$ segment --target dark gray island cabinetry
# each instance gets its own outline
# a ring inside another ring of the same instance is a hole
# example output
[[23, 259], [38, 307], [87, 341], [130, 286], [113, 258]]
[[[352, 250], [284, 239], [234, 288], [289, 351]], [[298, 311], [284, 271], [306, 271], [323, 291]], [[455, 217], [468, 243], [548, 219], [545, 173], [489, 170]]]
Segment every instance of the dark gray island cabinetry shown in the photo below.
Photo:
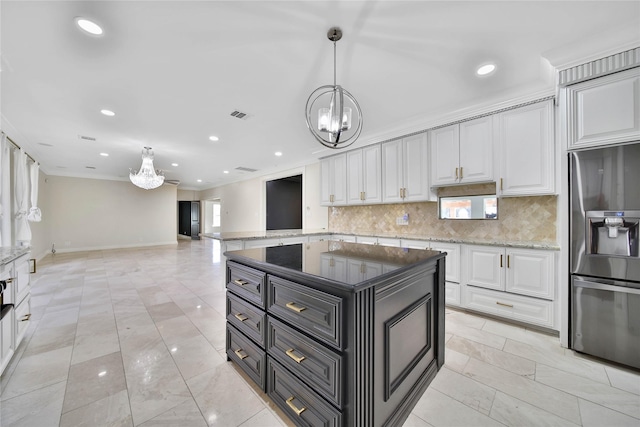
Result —
[[445, 256], [442, 252], [335, 242], [316, 242], [227, 252], [227, 332], [226, 351], [229, 359], [238, 365], [289, 417], [297, 426], [397, 426], [402, 424], [444, 362], [444, 290]]

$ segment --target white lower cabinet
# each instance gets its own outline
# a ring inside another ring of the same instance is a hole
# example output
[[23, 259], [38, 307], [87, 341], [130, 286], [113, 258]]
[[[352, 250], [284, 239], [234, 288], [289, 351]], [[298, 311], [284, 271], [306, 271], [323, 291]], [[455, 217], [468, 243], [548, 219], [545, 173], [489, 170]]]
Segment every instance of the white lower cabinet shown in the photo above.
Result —
[[461, 306], [461, 288], [459, 283], [445, 282], [445, 304], [450, 305], [457, 306]]
[[0, 321], [0, 375], [9, 363], [14, 353], [16, 347], [15, 344], [15, 312], [13, 306], [5, 306], [4, 310], [2, 310], [3, 317]]
[[463, 268], [462, 266], [463, 285], [461, 290], [463, 307], [491, 314], [555, 329], [555, 290], [556, 252], [548, 250], [527, 249], [472, 245], [463, 245], [462, 250]]

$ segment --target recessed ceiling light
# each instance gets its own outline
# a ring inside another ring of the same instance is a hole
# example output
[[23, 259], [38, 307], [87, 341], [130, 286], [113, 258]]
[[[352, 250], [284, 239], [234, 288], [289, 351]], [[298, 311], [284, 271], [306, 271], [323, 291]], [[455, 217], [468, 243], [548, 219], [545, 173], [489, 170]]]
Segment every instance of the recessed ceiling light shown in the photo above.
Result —
[[493, 72], [496, 68], [495, 64], [490, 63], [481, 66], [476, 70], [477, 75], [482, 76], [487, 75]]
[[225, 174], [229, 174], [229, 171], [228, 170], [224, 170], [223, 173]]
[[200, 183], [203, 181], [201, 179], [197, 179], [197, 182]]
[[179, 166], [178, 163], [173, 163], [171, 164], [174, 168], [175, 167]]
[[276, 155], [274, 156], [282, 156], [283, 153], [278, 151], [278, 152], [273, 153]]
[[216, 136], [210, 136], [209, 138], [210, 140], [216, 142], [214, 141], [219, 141], [219, 138]]
[[88, 33], [94, 35], [102, 35], [103, 31], [101, 27], [94, 22], [85, 18], [78, 17], [76, 20], [77, 25], [83, 30]]
[[100, 111], [103, 115], [107, 116], [111, 116], [109, 117], [115, 116], [115, 113], [113, 111], [105, 109], [103, 109]]
[[110, 155], [107, 153], [102, 152], [101, 154], [100, 152], [100, 156], [107, 157]]

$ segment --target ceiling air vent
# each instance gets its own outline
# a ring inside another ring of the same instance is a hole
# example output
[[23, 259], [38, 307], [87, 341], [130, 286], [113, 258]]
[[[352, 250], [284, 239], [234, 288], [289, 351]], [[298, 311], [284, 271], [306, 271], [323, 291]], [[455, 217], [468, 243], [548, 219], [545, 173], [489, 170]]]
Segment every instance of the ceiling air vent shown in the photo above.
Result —
[[78, 135], [78, 138], [82, 140], [92, 141], [96, 141], [96, 138], [88, 136], [82, 135]]
[[164, 183], [165, 185], [169, 185], [178, 186], [180, 184], [180, 180], [166, 180], [165, 178]]
[[257, 170], [258, 169], [254, 169], [245, 167], [238, 167], [234, 169], [236, 170], [246, 172], [256, 172]]
[[234, 110], [234, 111], [230, 113], [230, 115], [239, 119], [241, 119], [245, 120], [249, 117], [248, 114], [237, 110]]

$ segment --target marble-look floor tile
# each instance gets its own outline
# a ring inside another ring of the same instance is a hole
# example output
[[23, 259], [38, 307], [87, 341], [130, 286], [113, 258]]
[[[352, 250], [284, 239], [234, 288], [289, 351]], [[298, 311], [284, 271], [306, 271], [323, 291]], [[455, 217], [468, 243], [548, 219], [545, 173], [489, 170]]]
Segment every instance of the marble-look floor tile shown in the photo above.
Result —
[[60, 419], [65, 391], [66, 382], [62, 381], [57, 383], [23, 394], [0, 403], [0, 426], [7, 427], [31, 426], [46, 427], [58, 427]]
[[66, 347], [72, 346], [74, 343], [77, 326], [74, 324], [71, 324], [43, 329], [39, 329], [35, 330], [24, 351], [23, 357], [31, 356], [50, 351]]
[[202, 336], [198, 336], [173, 345], [168, 348], [184, 379], [188, 380], [193, 377], [212, 369], [226, 361], [226, 358], [223, 359], [213, 346]]
[[472, 358], [465, 368], [464, 374], [490, 387], [556, 415], [576, 424], [580, 424], [580, 418], [577, 400], [575, 396], [537, 382], [531, 379], [517, 375], [481, 361]]
[[601, 427], [605, 426], [610, 427], [638, 427], [640, 424], [640, 420], [610, 409], [589, 401], [583, 399], [579, 399], [579, 405], [582, 418], [582, 425], [585, 427]]
[[490, 417], [508, 426], [538, 426], [561, 427], [577, 427], [578, 425], [527, 403], [523, 401], [507, 395], [501, 392], [497, 392], [490, 413]]
[[202, 335], [199, 331], [187, 317], [183, 315], [183, 316], [176, 317], [158, 322], [156, 322], [156, 326], [163, 339], [169, 348], [184, 341]]
[[640, 371], [621, 368], [622, 367], [605, 366], [605, 370], [613, 387], [638, 395], [640, 395]]
[[170, 319], [176, 317], [183, 316], [184, 312], [172, 301], [154, 305], [147, 305], [147, 309], [154, 322], [158, 322], [164, 320]]
[[252, 417], [248, 420], [240, 425], [239, 427], [286, 427], [269, 409], [265, 408], [257, 414]]
[[229, 364], [225, 363], [211, 370], [190, 379], [187, 384], [206, 420], [210, 426], [239, 426], [264, 409], [264, 405], [256, 396], [248, 385], [242, 381], [238, 381], [240, 377]]
[[544, 349], [553, 353], [562, 351], [562, 347], [560, 347], [560, 342], [558, 337], [547, 333], [526, 328], [522, 326], [512, 324], [490, 319], [489, 318], [482, 328], [485, 331], [511, 339], [515, 341], [531, 345], [538, 348]]
[[441, 369], [431, 384], [432, 388], [458, 401], [483, 414], [489, 415], [493, 402], [497, 390], [477, 382], [464, 375], [448, 370], [446, 367]]
[[581, 398], [636, 418], [640, 421], [640, 396], [636, 394], [631, 393], [579, 376], [562, 371], [542, 364], [538, 364], [536, 372], [536, 381], [550, 386], [556, 389], [572, 394]]
[[498, 350], [492, 347], [459, 337], [453, 337], [446, 345], [446, 347], [473, 358], [477, 359], [519, 375], [532, 377], [535, 373], [535, 363], [530, 360]]
[[207, 427], [208, 425], [193, 398], [189, 398], [184, 402], [146, 422], [139, 424], [139, 427]]
[[403, 425], [403, 427], [432, 427], [432, 425], [428, 423], [412, 413], [411, 413]]
[[449, 369], [458, 372], [462, 373], [466, 365], [470, 359], [468, 355], [460, 353], [445, 346], [445, 366]]
[[165, 348], [165, 351], [160, 356], [139, 360], [137, 369], [128, 369], [125, 364], [125, 373], [133, 421], [137, 425], [147, 421], [179, 405], [188, 399], [191, 395], [184, 380]]
[[66, 413], [61, 416], [60, 427], [93, 427], [98, 426], [121, 427], [133, 427], [132, 419], [129, 407], [129, 398], [126, 390], [124, 390], [72, 411]]
[[451, 324], [462, 325], [476, 329], [483, 329], [488, 320], [486, 318], [472, 314], [463, 312], [456, 310], [451, 309], [446, 312], [446, 320]]
[[446, 321], [446, 331], [454, 335], [488, 346], [498, 349], [502, 349], [506, 341], [506, 338], [495, 334], [471, 327], [462, 324]]
[[63, 413], [65, 413], [117, 393], [126, 389], [126, 385], [121, 353], [117, 352], [76, 364], [70, 367], [69, 374], [63, 407]]
[[1, 400], [5, 400], [26, 393], [63, 381], [66, 381], [68, 374], [71, 359], [72, 347], [71, 346], [21, 358], [2, 393]]
[[416, 405], [412, 413], [429, 424], [435, 427], [444, 426], [475, 426], [504, 427], [502, 424], [479, 412], [432, 388], [428, 388]]
[[594, 363], [588, 360], [565, 356], [564, 352], [553, 351], [517, 341], [508, 339], [505, 345], [504, 351], [508, 353], [520, 356], [536, 362], [542, 364], [555, 367], [564, 371], [586, 377], [605, 384], [609, 384], [609, 379], [602, 364]]

